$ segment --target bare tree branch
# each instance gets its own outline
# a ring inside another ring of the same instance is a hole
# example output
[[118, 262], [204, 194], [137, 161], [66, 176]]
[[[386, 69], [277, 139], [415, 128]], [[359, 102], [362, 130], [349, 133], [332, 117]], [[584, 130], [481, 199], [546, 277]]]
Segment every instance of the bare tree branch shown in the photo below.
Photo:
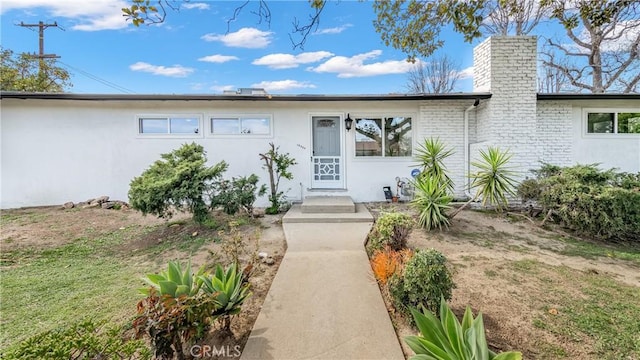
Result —
[[417, 62], [409, 72], [406, 87], [408, 93], [449, 93], [453, 91], [457, 82], [460, 78], [459, 66], [450, 58], [445, 55], [440, 57], [434, 58], [427, 62]]
[[300, 35], [300, 40], [296, 41], [292, 36], [290, 32], [289, 37], [291, 41], [294, 49], [298, 48], [304, 51], [304, 46], [306, 42], [307, 38], [311, 32], [317, 30], [320, 22], [320, 17], [324, 9], [326, 4], [326, 0], [316, 0], [312, 2], [312, 6], [315, 10], [314, 14], [310, 15], [307, 21], [304, 25], [300, 25], [300, 23], [297, 18], [294, 18], [293, 25], [293, 29], [292, 33]]

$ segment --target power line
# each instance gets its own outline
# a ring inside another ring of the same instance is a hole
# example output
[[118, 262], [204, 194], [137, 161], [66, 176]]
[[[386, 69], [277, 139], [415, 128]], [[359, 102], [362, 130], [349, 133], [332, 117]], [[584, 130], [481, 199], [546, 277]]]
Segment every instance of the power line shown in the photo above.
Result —
[[136, 92], [124, 87], [102, 78], [101, 78], [86, 71], [78, 68], [71, 65], [58, 60], [57, 62], [66, 67], [84, 76], [116, 90], [125, 93], [132, 94]]

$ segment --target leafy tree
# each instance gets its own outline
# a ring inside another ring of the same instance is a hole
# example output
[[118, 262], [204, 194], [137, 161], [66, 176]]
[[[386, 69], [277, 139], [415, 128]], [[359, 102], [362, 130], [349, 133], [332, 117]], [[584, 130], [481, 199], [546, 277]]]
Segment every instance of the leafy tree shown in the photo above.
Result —
[[185, 144], [178, 149], [166, 154], [161, 155], [162, 159], [157, 161], [140, 175], [132, 180], [130, 185], [129, 196], [131, 206], [145, 214], [152, 214], [162, 217], [171, 217], [174, 210], [188, 211], [192, 213], [194, 221], [201, 223], [205, 222], [208, 217], [209, 206], [205, 203], [205, 194], [212, 193], [212, 183], [220, 178], [227, 168], [226, 162], [222, 161], [211, 167], [206, 166], [206, 154], [203, 147], [195, 143]]
[[63, 92], [71, 86], [69, 73], [63, 68], [56, 66], [55, 59], [49, 59], [39, 60], [26, 53], [16, 54], [10, 49], [0, 48], [0, 90], [7, 91], [42, 92]]

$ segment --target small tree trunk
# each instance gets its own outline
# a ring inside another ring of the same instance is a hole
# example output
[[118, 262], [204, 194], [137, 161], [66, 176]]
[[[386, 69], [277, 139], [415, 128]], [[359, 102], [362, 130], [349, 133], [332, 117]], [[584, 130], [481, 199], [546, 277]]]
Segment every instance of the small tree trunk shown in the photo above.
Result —
[[471, 199], [460, 207], [458, 208], [449, 215], [449, 219], [451, 219], [455, 217], [456, 215], [467, 207], [473, 202], [477, 199], [478, 196], [476, 195]]

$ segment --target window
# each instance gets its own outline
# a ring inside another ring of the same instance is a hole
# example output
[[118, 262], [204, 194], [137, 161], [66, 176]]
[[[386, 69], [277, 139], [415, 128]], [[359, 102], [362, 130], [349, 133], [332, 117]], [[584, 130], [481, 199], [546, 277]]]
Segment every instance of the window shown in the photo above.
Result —
[[407, 157], [412, 155], [412, 117], [363, 117], [355, 119], [355, 151], [357, 157], [383, 156], [386, 157]]
[[257, 115], [250, 115], [252, 116], [222, 117], [211, 117], [211, 132], [215, 135], [239, 135], [243, 134], [258, 135], [271, 135], [271, 116]]
[[200, 133], [200, 117], [182, 116], [171, 117], [153, 116], [138, 118], [139, 132], [141, 134], [154, 134], [159, 135], [166, 134], [191, 135]]
[[640, 112], [587, 112], [587, 133], [592, 134], [616, 133], [623, 134], [640, 134]]

